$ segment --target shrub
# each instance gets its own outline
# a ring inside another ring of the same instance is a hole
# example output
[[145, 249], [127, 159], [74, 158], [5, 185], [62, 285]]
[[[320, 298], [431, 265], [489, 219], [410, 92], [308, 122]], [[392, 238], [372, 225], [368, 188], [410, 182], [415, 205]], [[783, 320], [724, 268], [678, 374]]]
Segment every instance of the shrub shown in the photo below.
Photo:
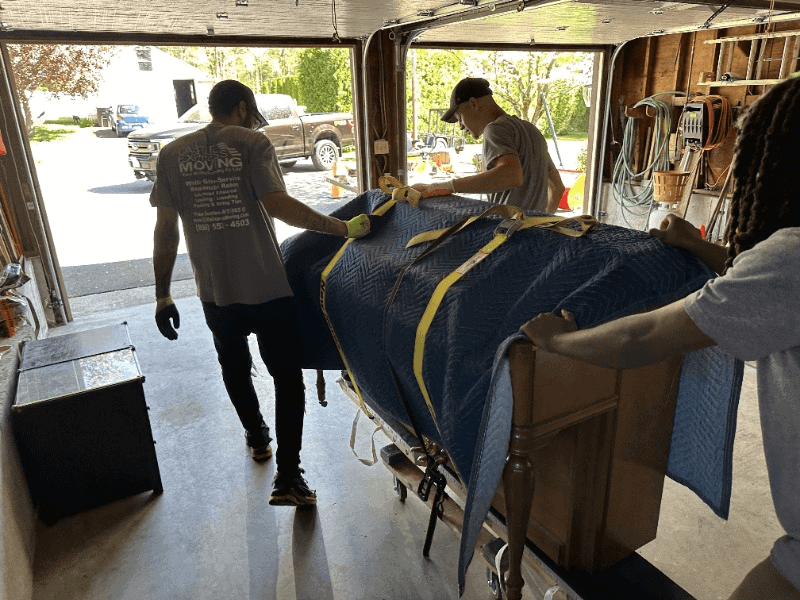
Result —
[[586, 172], [587, 149], [588, 148], [584, 146], [579, 152], [577, 157], [578, 165], [578, 170]]

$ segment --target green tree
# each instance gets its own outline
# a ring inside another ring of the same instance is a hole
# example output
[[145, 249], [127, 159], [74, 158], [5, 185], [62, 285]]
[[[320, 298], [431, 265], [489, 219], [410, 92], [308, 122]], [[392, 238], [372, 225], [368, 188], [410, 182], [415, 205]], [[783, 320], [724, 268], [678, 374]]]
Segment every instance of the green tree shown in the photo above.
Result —
[[269, 66], [270, 76], [266, 83], [265, 93], [280, 93], [289, 95], [297, 100], [299, 92], [299, 83], [297, 73], [297, 65], [301, 49], [291, 48], [270, 48], [267, 49], [265, 58]]
[[206, 47], [160, 47], [166, 52], [210, 74], [215, 80], [234, 79], [246, 84], [257, 93], [277, 93], [288, 94], [313, 112], [352, 111], [352, 83], [349, 50], [341, 48], [246, 48]]
[[350, 53], [349, 49], [335, 48], [330, 50], [333, 54], [335, 66], [334, 76], [337, 86], [337, 101], [336, 110], [340, 112], [352, 112], [353, 101], [352, 86], [353, 79], [351, 70]]
[[325, 112], [352, 111], [352, 95], [348, 51], [340, 48], [308, 48], [301, 51], [298, 59], [297, 70], [299, 88], [297, 100], [299, 104], [306, 106], [309, 112]]
[[489, 51], [477, 56], [477, 64], [490, 82], [496, 102], [507, 112], [534, 123], [542, 116], [544, 109], [541, 99], [541, 93], [547, 94], [552, 70], [557, 64], [558, 54], [554, 52], [525, 52]]
[[33, 120], [30, 107], [30, 100], [33, 92], [38, 90], [51, 92], [57, 97], [63, 94], [87, 98], [98, 90], [98, 86], [102, 79], [102, 71], [109, 63], [112, 52], [110, 48], [105, 46], [50, 45], [28, 44], [16, 45], [10, 44], [8, 50], [15, 82], [29, 133], [33, 132]]
[[466, 67], [465, 56], [466, 52], [458, 50], [434, 50], [416, 49], [410, 51], [406, 63], [407, 129], [414, 131], [413, 117], [415, 107], [417, 116], [417, 133], [427, 131], [436, 123], [429, 123], [432, 109], [448, 108], [453, 87], [462, 77]]
[[[587, 131], [589, 115], [583, 96], [582, 86], [566, 80], [556, 80], [550, 86], [546, 95], [547, 104], [556, 134], [578, 131]], [[537, 124], [543, 132], [549, 132], [549, 127], [544, 116]]]

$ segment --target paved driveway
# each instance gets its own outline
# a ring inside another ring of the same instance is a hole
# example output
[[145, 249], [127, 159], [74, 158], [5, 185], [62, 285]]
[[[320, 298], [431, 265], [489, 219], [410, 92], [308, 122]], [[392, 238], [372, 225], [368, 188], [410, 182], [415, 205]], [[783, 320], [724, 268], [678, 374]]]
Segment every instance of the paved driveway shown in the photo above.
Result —
[[[127, 163], [127, 138], [119, 138], [107, 128], [72, 128], [75, 132], [59, 140], [50, 142], [33, 142], [31, 146], [54, 242], [70, 297], [141, 286], [152, 285], [152, 243], [156, 212], [148, 203], [152, 183], [146, 180], [137, 180]], [[331, 199], [331, 185], [324, 180], [330, 173], [317, 171], [309, 159], [299, 161], [284, 174], [288, 192], [323, 213], [328, 213], [355, 197], [353, 193], [342, 190], [339, 199]], [[174, 276], [176, 280], [191, 277], [191, 271], [185, 256], [185, 245], [182, 238]], [[277, 220], [276, 228], [279, 239], [284, 239], [297, 230]]]
[[[32, 149], [58, 257], [62, 267], [123, 261], [151, 257], [153, 227], [155, 223], [155, 211], [148, 202], [152, 182], [136, 179], [127, 163], [127, 138], [117, 138], [108, 128], [76, 128], [76, 132], [58, 141], [32, 143]], [[288, 192], [322, 212], [328, 213], [356, 195], [346, 192], [338, 200], [330, 199], [331, 186], [324, 181], [328, 173], [314, 170], [310, 160], [301, 160], [284, 174]], [[287, 237], [293, 229], [280, 223], [278, 236]]]

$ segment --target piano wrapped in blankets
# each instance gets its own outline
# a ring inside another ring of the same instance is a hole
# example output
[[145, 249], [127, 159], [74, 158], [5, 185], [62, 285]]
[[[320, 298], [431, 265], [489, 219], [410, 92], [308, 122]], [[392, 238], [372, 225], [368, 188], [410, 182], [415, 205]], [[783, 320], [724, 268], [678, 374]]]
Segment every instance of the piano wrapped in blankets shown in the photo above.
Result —
[[[714, 274], [687, 252], [668, 246], [645, 233], [598, 223], [587, 217], [555, 224], [553, 218], [455, 196], [423, 200], [417, 208], [371, 189], [332, 214], [345, 219], [363, 212], [374, 215], [372, 234], [343, 244], [341, 238], [308, 232], [291, 237], [281, 245], [290, 282], [298, 300], [305, 350], [304, 369], [345, 370], [347, 385], [362, 410], [393, 430], [389, 438], [403, 441], [409, 456], [386, 456], [401, 489], [413, 484], [441, 513], [443, 484], [447, 482], [464, 510], [454, 526], [461, 530], [458, 582], [463, 592], [464, 574], [476, 547], [486, 542], [488, 514], [508, 541], [508, 598], [519, 597], [523, 583], [520, 568], [525, 544], [533, 544], [559, 566], [595, 571], [615, 563], [655, 537], [664, 477], [667, 473], [682, 357], [627, 372], [601, 368], [537, 350], [519, 334], [519, 327], [540, 312], [570, 310], [581, 328], [670, 303], [701, 287]], [[695, 488], [719, 515], [727, 512], [724, 480], [714, 479], [730, 459], [727, 446], [713, 465], [701, 467], [713, 474]], [[724, 359], [715, 370], [725, 375], [713, 393], [728, 396], [710, 418], [718, 423], [720, 445], [726, 440], [736, 375]], [[675, 463], [680, 471], [687, 455], [690, 463], [676, 478], [691, 486], [695, 472], [696, 432], [682, 432], [682, 455]]]

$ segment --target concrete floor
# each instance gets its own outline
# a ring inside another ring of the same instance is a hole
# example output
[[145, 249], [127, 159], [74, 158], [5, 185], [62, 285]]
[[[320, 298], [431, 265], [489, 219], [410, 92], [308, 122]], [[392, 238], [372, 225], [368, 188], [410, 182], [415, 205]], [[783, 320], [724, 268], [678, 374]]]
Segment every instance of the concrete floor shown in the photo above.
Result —
[[[416, 497], [401, 503], [392, 487], [391, 475], [380, 463], [368, 468], [356, 460], [349, 448], [350, 427], [357, 408], [335, 385], [337, 373], [327, 372], [328, 407], [317, 404], [313, 372], [305, 372], [308, 397], [303, 463], [309, 483], [317, 490], [320, 505], [313, 511], [267, 505], [275, 463], [255, 464], [247, 453], [240, 424], [224, 392], [212, 344], [192, 282], [177, 282], [172, 289], [182, 315], [179, 341], [170, 342], [160, 336], [153, 322], [153, 287], [71, 299], [75, 321], [51, 332], [51, 336], [127, 321], [141, 367], [164, 489], [163, 495], [141, 494], [65, 519], [50, 527], [37, 525], [33, 600], [91, 599], [138, 600], [186, 599], [197, 600], [299, 600], [456, 599], [457, 536], [445, 527], [438, 527], [428, 561], [421, 554], [428, 514]], [[769, 497], [752, 372], [748, 367], [741, 404], [730, 520], [720, 520], [697, 498], [682, 486], [666, 481], [658, 538], [639, 552], [699, 600], [725, 599], [748, 569], [764, 558], [781, 532]], [[465, 600], [491, 599], [485, 578], [485, 568], [476, 555], [468, 572]], [[265, 368], [259, 363], [256, 385], [268, 423], [273, 412], [273, 389]], [[363, 423], [358, 448], [361, 456], [369, 456], [369, 426]], [[379, 434], [378, 447], [389, 442]]]

